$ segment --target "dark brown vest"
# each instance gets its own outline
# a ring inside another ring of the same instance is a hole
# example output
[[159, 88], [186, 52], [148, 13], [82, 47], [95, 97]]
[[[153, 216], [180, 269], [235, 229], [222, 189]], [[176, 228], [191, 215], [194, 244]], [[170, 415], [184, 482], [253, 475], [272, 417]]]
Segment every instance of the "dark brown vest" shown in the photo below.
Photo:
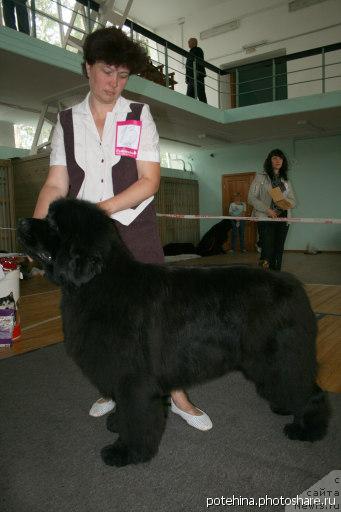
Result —
[[[164, 263], [164, 256], [158, 231], [154, 201], [146, 207], [146, 208], [129, 226], [125, 226], [116, 221], [114, 221], [117, 228], [124, 242], [136, 259], [143, 262], [150, 263]], [[74, 146], [74, 134], [72, 112], [72, 108], [64, 111], [60, 112], [60, 120], [64, 133], [64, 141], [66, 157], [67, 169], [69, 177], [69, 192], [68, 196], [75, 198], [78, 194], [85, 177], [85, 172], [77, 163], [75, 159]], [[132, 158], [121, 156], [120, 160], [112, 168], [113, 189], [115, 196], [138, 180], [136, 160]], [[143, 106], [143, 104], [137, 103], [131, 103], [130, 107], [132, 111], [127, 114], [126, 120], [139, 120]]]

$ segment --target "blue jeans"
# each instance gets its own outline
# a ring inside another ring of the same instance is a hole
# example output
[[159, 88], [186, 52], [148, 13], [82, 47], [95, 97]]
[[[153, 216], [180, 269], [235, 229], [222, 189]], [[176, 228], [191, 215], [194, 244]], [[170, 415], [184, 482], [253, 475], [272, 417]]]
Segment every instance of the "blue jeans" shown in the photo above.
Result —
[[[239, 237], [239, 241], [240, 249], [242, 252], [244, 249], [244, 239], [245, 221], [233, 221], [232, 219], [232, 229], [231, 242], [231, 246], [232, 250], [236, 251], [238, 237]], [[239, 226], [237, 226], [237, 222], [239, 222]]]

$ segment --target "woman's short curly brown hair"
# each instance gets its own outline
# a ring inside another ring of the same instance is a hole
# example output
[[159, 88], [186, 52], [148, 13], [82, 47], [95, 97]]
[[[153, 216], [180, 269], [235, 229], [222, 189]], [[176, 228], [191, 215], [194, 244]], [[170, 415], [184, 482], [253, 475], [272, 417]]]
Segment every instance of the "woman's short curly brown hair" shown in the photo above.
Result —
[[84, 74], [88, 79], [85, 63], [92, 65], [99, 61], [105, 62], [107, 65], [126, 66], [129, 70], [131, 74], [136, 74], [142, 72], [146, 67], [148, 60], [148, 56], [146, 50], [138, 43], [129, 38], [123, 31], [115, 27], [100, 28], [87, 36], [83, 48], [83, 55], [84, 59], [82, 66]]

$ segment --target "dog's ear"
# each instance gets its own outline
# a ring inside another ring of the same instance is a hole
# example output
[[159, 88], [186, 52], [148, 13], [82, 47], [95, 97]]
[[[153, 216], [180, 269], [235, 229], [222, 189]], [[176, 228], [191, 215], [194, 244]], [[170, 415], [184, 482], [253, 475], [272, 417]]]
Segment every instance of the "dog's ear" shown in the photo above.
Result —
[[88, 282], [94, 277], [101, 272], [104, 263], [102, 255], [98, 252], [87, 248], [80, 248], [78, 244], [74, 243], [71, 243], [69, 249], [61, 251], [59, 253], [56, 261], [55, 270], [61, 283], [67, 284], [71, 283], [76, 286], [79, 286]]

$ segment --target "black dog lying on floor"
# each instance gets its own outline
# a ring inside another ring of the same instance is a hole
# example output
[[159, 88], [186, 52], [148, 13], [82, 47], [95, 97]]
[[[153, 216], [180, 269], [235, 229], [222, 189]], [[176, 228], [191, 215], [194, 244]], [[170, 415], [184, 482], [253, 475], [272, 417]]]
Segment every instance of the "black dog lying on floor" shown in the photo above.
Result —
[[117, 412], [108, 417], [108, 428], [119, 433], [118, 440], [102, 449], [102, 457], [106, 464], [118, 466], [147, 461], [156, 455], [165, 425], [162, 397], [174, 389], [183, 389], [238, 369], [255, 383], [258, 393], [267, 400], [274, 412], [293, 415], [293, 421], [284, 427], [285, 434], [291, 439], [314, 441], [323, 438], [327, 429], [329, 410], [325, 393], [315, 384], [316, 368], [316, 320], [301, 284], [291, 275], [244, 267], [182, 268], [143, 264], [134, 260], [120, 239], [113, 222], [94, 205], [84, 201], [61, 199], [51, 205], [46, 220], [22, 219], [19, 225], [19, 239], [29, 255], [41, 262], [49, 278], [62, 288], [61, 304], [66, 350], [102, 395], [117, 400]]
[[229, 236], [229, 232], [232, 228], [232, 221], [228, 219], [224, 219], [214, 225], [208, 230], [200, 241], [196, 249], [197, 254], [204, 256], [208, 256], [222, 254], [225, 252], [224, 245], [227, 241]]

